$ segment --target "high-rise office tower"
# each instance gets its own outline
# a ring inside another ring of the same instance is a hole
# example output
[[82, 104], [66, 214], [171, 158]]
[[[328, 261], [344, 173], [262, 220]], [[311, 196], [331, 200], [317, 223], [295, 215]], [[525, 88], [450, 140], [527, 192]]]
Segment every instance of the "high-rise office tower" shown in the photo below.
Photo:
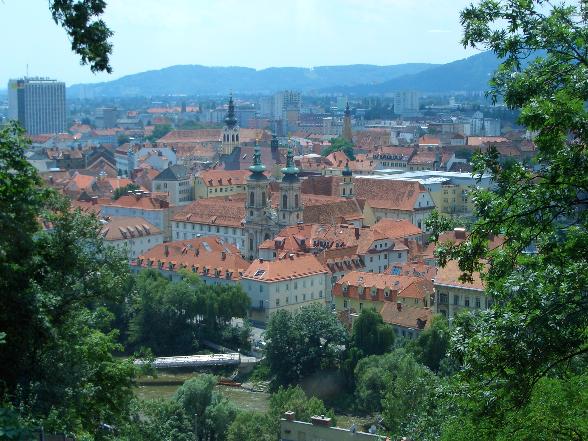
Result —
[[409, 117], [414, 116], [420, 116], [419, 107], [419, 93], [416, 91], [400, 91], [395, 93], [394, 100], [394, 113], [401, 116], [405, 116]]
[[49, 133], [61, 133], [66, 131], [65, 90], [65, 83], [46, 78], [25, 78], [8, 81], [9, 118], [20, 122], [29, 135], [33, 135]]

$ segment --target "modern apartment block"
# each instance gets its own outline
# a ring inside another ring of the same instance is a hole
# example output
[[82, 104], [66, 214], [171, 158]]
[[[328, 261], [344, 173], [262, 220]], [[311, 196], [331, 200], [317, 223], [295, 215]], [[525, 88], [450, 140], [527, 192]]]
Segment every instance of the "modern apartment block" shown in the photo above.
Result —
[[26, 78], [10, 80], [8, 84], [9, 119], [16, 120], [24, 127], [29, 135], [57, 133], [62, 133], [66, 131], [65, 90], [65, 83], [47, 78], [30, 78]]

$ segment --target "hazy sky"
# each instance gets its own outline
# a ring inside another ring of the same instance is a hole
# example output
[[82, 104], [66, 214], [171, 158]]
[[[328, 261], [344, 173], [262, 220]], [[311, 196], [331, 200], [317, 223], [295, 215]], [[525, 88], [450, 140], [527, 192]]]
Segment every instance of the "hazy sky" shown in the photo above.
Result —
[[25, 75], [28, 63], [29, 75], [50, 76], [64, 81], [68, 84], [109, 80], [128, 74], [180, 64], [197, 64], [219, 66], [245, 66], [259, 69], [272, 66], [310, 66], [366, 63], [384, 65], [411, 62], [445, 63], [473, 54], [472, 50], [464, 50], [459, 42], [462, 33], [459, 23], [459, 11], [473, 0], [109, 0], [104, 19], [114, 32], [112, 60], [113, 75], [93, 75], [87, 67], [80, 67], [78, 57], [71, 52], [66, 33], [52, 21], [48, 7], [48, 0], [0, 0], [0, 88], [5, 88], [9, 78]]

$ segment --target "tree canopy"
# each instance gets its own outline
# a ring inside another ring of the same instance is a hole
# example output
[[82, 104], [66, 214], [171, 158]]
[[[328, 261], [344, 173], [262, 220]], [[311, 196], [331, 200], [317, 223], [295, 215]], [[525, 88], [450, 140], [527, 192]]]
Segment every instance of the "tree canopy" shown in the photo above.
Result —
[[[442, 265], [450, 259], [457, 259], [465, 281], [488, 262], [489, 268], [485, 276], [487, 294], [496, 301], [491, 309], [479, 314], [462, 316], [457, 320], [449, 354], [463, 366], [458, 375], [460, 387], [470, 397], [463, 411], [471, 415], [472, 432], [483, 426], [492, 427], [504, 424], [505, 418], [531, 405], [537, 386], [548, 379], [564, 378], [579, 370], [585, 373], [588, 350], [588, 164], [588, 115], [585, 104], [588, 99], [588, 10], [585, 2], [556, 4], [543, 1], [500, 2], [485, 0], [462, 11], [461, 20], [464, 30], [463, 45], [493, 50], [504, 61], [491, 80], [491, 95], [494, 100], [502, 99], [509, 109], [521, 109], [519, 122], [535, 134], [537, 156], [530, 168], [518, 163], [501, 164], [494, 149], [473, 158], [475, 174], [490, 173], [496, 184], [495, 190], [475, 190], [474, 199], [478, 220], [472, 227], [468, 239], [460, 244], [441, 246], [437, 252]], [[488, 251], [488, 237], [502, 233], [507, 238], [504, 246]]]
[[323, 369], [334, 368], [338, 366], [338, 357], [341, 350], [340, 346], [346, 344], [348, 337], [347, 332], [335, 315], [322, 305], [315, 303], [310, 305], [302, 307], [293, 313], [285, 310], [278, 310], [269, 320], [265, 334], [267, 345], [265, 352], [268, 365], [271, 373], [275, 378], [276, 383], [280, 385], [290, 385]]

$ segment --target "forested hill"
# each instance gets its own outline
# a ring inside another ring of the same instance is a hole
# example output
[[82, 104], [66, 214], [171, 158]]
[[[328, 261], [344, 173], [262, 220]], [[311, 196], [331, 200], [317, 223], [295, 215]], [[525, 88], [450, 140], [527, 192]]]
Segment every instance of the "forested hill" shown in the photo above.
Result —
[[441, 93], [483, 91], [488, 89], [488, 82], [493, 72], [498, 68], [500, 61], [492, 52], [484, 52], [464, 59], [433, 67], [424, 71], [400, 76], [391, 80], [376, 84], [367, 84], [352, 86], [327, 88], [323, 92], [340, 92], [355, 95], [362, 95], [383, 94], [401, 90], [416, 90], [427, 93]]
[[363, 65], [325, 66], [310, 68], [283, 67], [258, 70], [244, 67], [210, 67], [198, 65], [181, 65], [129, 75], [112, 81], [93, 84], [78, 84], [68, 88], [68, 97], [133, 96], [141, 95], [146, 96], [182, 94], [193, 95], [203, 95], [228, 94], [230, 90], [238, 94], [267, 94], [286, 89], [308, 92], [332, 87], [382, 83], [401, 76], [415, 74], [437, 66], [433, 64], [419, 63], [410, 63], [387, 66]]

